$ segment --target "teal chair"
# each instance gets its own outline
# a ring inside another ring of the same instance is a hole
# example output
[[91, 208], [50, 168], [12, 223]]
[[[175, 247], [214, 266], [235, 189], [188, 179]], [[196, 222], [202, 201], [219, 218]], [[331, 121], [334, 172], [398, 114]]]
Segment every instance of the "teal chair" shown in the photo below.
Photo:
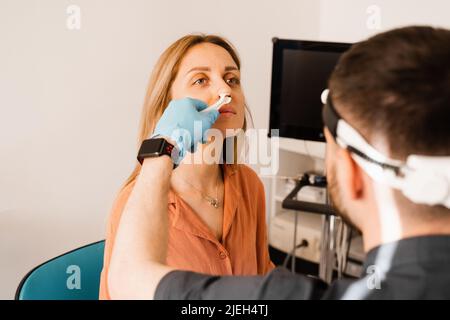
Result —
[[100, 274], [103, 267], [104, 239], [102, 240], [76, 249], [52, 259], [36, 267], [27, 274], [20, 283], [15, 296], [16, 300], [98, 300], [99, 292]]

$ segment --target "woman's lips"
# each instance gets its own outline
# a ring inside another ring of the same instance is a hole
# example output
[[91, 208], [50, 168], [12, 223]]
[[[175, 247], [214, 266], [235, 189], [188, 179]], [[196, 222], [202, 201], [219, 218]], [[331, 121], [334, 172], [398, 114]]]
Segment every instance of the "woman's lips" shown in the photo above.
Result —
[[227, 116], [227, 117], [231, 116], [236, 115], [236, 113], [235, 109], [231, 106], [223, 105], [219, 110], [220, 115], [223, 116]]

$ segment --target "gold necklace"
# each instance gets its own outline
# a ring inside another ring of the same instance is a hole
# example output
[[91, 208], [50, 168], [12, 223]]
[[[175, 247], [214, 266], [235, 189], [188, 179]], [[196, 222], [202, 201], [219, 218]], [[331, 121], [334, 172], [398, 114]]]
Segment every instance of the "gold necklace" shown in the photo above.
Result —
[[202, 195], [203, 199], [207, 201], [210, 205], [217, 209], [220, 205], [220, 202], [218, 196], [218, 187], [219, 183], [216, 184], [216, 196], [215, 198], [205, 194], [188, 181], [184, 179], [183, 180], [195, 189]]

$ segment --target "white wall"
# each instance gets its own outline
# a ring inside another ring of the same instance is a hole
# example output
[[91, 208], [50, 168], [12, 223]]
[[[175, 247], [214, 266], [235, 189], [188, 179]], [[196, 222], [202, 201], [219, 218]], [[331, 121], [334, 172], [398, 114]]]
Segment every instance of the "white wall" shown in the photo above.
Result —
[[[319, 39], [340, 42], [356, 42], [374, 34], [394, 28], [409, 25], [430, 25], [450, 28], [450, 1], [446, 0], [335, 0], [320, 0], [320, 24]], [[379, 29], [374, 28], [377, 24], [379, 16]]]
[[[107, 216], [116, 192], [133, 167], [136, 150], [137, 125], [149, 73], [159, 54], [172, 42], [182, 35], [192, 32], [217, 33], [229, 38], [237, 47], [243, 62], [243, 83], [248, 101], [252, 110], [256, 127], [267, 127], [269, 105], [272, 37], [315, 39], [319, 33], [319, 2], [313, 0], [251, 1], [228, 0], [160, 1], [137, 0], [131, 1], [79, 0], [0, 0], [0, 254], [0, 298], [8, 299], [13, 297], [14, 291], [22, 276], [35, 265], [70, 249], [103, 238]], [[81, 30], [69, 31], [66, 26], [66, 9], [72, 3], [81, 8]]]

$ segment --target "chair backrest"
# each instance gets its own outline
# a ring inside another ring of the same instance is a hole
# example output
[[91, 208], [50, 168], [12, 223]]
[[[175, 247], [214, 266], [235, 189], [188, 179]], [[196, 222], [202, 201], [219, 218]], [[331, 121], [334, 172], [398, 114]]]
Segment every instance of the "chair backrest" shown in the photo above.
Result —
[[103, 267], [104, 239], [71, 251], [50, 260], [36, 267], [25, 276], [17, 289], [15, 298], [18, 300], [97, 300], [99, 293], [100, 274]]

